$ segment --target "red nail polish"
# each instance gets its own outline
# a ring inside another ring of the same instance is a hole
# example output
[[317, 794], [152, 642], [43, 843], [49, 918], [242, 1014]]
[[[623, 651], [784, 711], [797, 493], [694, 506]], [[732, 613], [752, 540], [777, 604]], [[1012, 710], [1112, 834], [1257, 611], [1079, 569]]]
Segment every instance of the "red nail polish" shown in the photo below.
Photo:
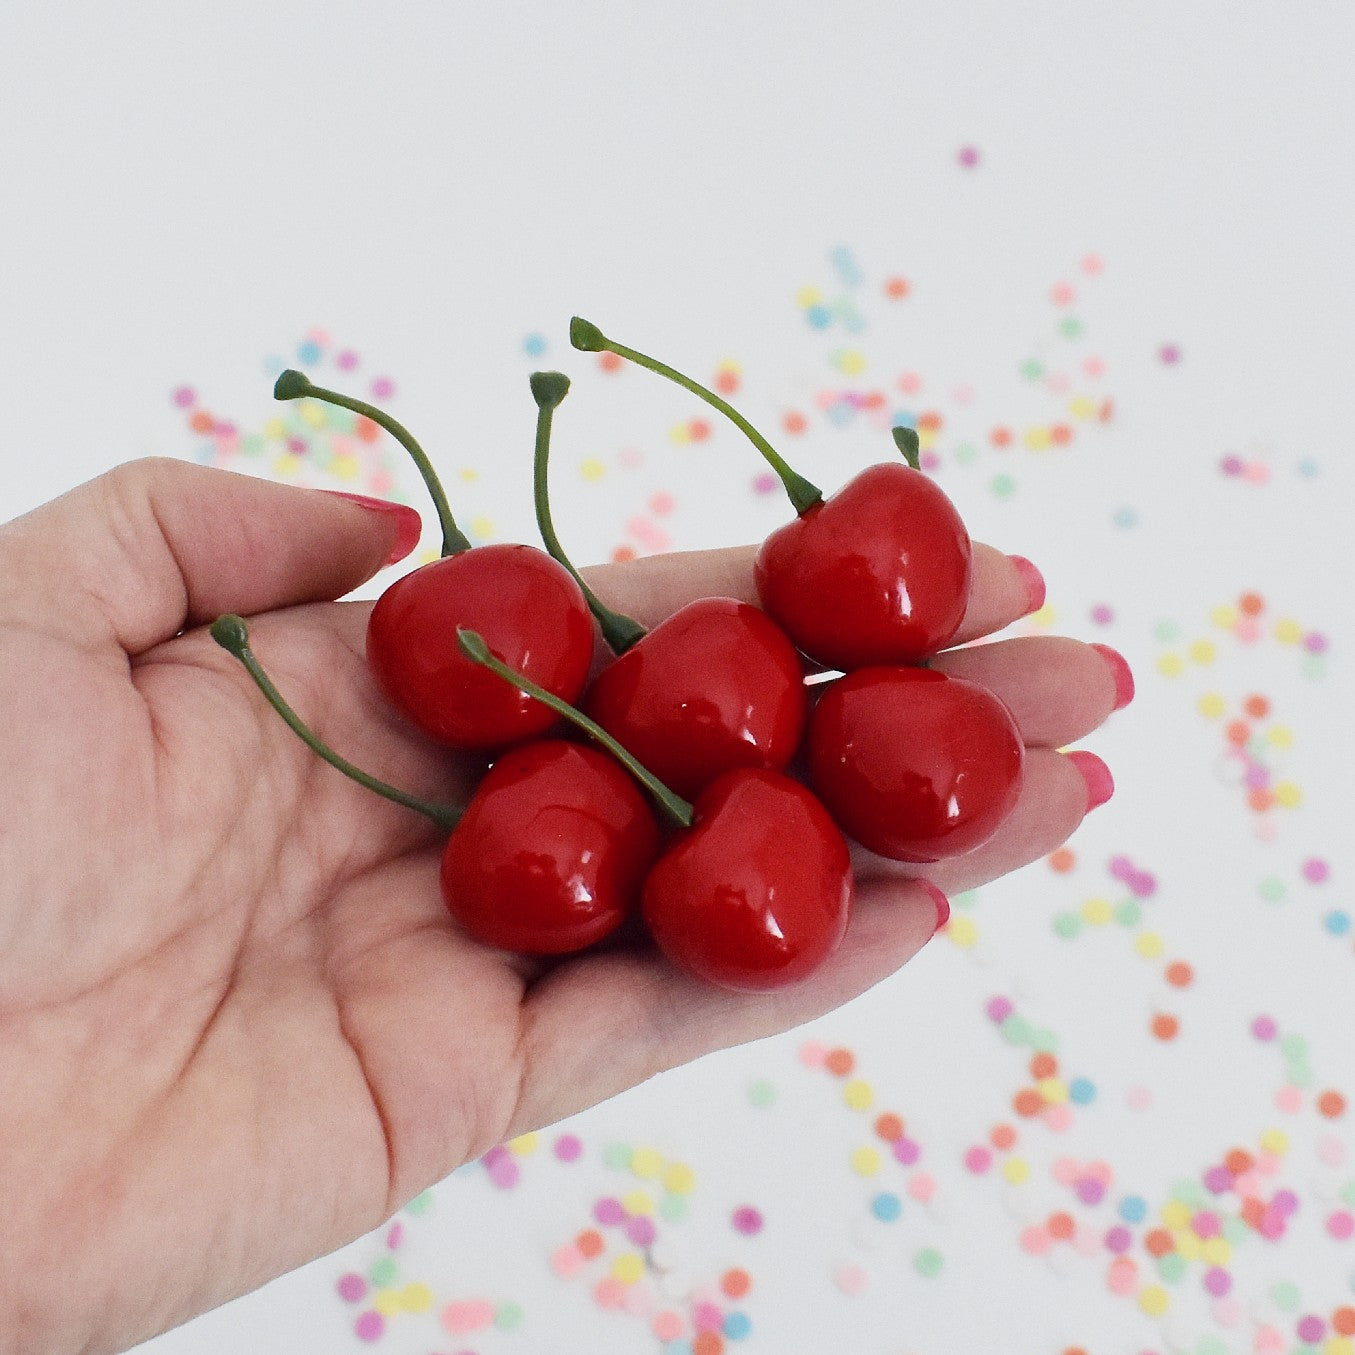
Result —
[[936, 912], [936, 922], [934, 933], [940, 931], [948, 922], [951, 912], [951, 906], [948, 898], [939, 888], [929, 881], [925, 880], [918, 881], [927, 892], [932, 899]]
[[1114, 710], [1121, 710], [1131, 702], [1135, 694], [1135, 683], [1132, 671], [1126, 659], [1118, 651], [1107, 645], [1095, 642], [1091, 647], [1101, 654], [1111, 669], [1115, 685], [1116, 700]]
[[1085, 750], [1075, 750], [1066, 755], [1074, 764], [1086, 783], [1088, 798], [1087, 812], [1109, 801], [1114, 792], [1114, 782], [1110, 770], [1104, 761], [1095, 754]]
[[1044, 605], [1046, 597], [1046, 583], [1040, 571], [1029, 559], [1016, 555], [1007, 556], [1021, 577], [1026, 587], [1028, 598], [1027, 614], [1037, 611]]
[[336, 490], [325, 490], [329, 494], [348, 500], [372, 511], [379, 512], [395, 518], [397, 523], [397, 534], [391, 553], [385, 562], [387, 566], [394, 564], [405, 558], [417, 545], [421, 537], [423, 528], [422, 518], [417, 510], [409, 506], [382, 499]]

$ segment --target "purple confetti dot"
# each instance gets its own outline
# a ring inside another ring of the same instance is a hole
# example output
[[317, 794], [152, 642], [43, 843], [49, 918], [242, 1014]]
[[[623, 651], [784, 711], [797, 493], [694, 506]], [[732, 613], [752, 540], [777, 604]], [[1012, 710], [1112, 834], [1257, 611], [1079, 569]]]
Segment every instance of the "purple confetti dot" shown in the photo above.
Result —
[[1260, 1015], [1253, 1020], [1251, 1029], [1254, 1037], [1261, 1041], [1267, 1042], [1273, 1040], [1278, 1032], [1278, 1026], [1274, 1019], [1265, 1015]]
[[762, 1214], [755, 1207], [748, 1205], [736, 1207], [732, 1214], [731, 1220], [734, 1227], [738, 1232], [751, 1236], [761, 1231], [764, 1222]]
[[492, 1168], [495, 1164], [511, 1157], [510, 1151], [505, 1145], [501, 1144], [493, 1147], [482, 1156], [481, 1161], [487, 1168]]
[[1325, 1323], [1320, 1317], [1314, 1314], [1308, 1314], [1301, 1317], [1296, 1326], [1296, 1332], [1300, 1339], [1309, 1343], [1315, 1343], [1321, 1340], [1325, 1334]]
[[387, 1238], [387, 1245], [389, 1249], [394, 1250], [398, 1249], [401, 1245], [403, 1241], [403, 1225], [397, 1221], [390, 1227]]
[[345, 350], [338, 354], [335, 360], [338, 368], [345, 371], [353, 370], [358, 366], [359, 360], [357, 353], [351, 350]]
[[1108, 1251], [1118, 1254], [1128, 1251], [1132, 1244], [1132, 1235], [1127, 1227], [1118, 1225], [1108, 1230], [1105, 1236], [1105, 1245]]
[[605, 1197], [600, 1199], [595, 1203], [593, 1214], [596, 1221], [604, 1225], [615, 1225], [623, 1222], [628, 1215], [619, 1200], [612, 1197]]
[[1014, 1011], [1014, 1007], [1010, 1000], [1004, 997], [993, 997], [986, 1005], [986, 1012], [990, 1019], [996, 1023], [1000, 1023], [1006, 1020]]
[[387, 377], [378, 377], [371, 383], [371, 392], [374, 398], [380, 400], [389, 399], [394, 393], [395, 387], [393, 381]]
[[362, 1276], [350, 1272], [339, 1278], [337, 1285], [337, 1289], [341, 1298], [347, 1302], [354, 1303], [359, 1301], [367, 1294], [367, 1285]]
[[520, 1169], [516, 1161], [510, 1158], [498, 1160], [488, 1166], [488, 1174], [491, 1181], [496, 1187], [503, 1189], [510, 1189], [517, 1185], [520, 1179]]
[[1329, 866], [1325, 860], [1318, 858], [1311, 858], [1303, 863], [1302, 872], [1305, 879], [1311, 883], [1324, 883], [1329, 877]]
[[1234, 454], [1228, 454], [1221, 459], [1220, 466], [1224, 474], [1231, 476], [1241, 475], [1244, 468], [1244, 463], [1241, 458]]
[[636, 1245], [642, 1247], [648, 1247], [654, 1242], [656, 1235], [656, 1230], [652, 1220], [645, 1216], [638, 1215], [629, 1218], [625, 1225], [625, 1233], [628, 1239]]
[[1328, 639], [1320, 633], [1314, 632], [1304, 637], [1302, 644], [1307, 653], [1322, 654], [1328, 650]]
[[1244, 775], [1244, 782], [1248, 789], [1258, 789], [1268, 787], [1271, 780], [1270, 770], [1259, 764], [1250, 765]]
[[367, 1342], [375, 1342], [384, 1334], [385, 1322], [382, 1316], [377, 1312], [369, 1310], [360, 1314], [354, 1323], [354, 1330], [358, 1339]]
[[1297, 1211], [1300, 1203], [1298, 1196], [1291, 1189], [1283, 1188], [1276, 1192], [1271, 1202], [1270, 1207], [1284, 1217], [1288, 1217]]
[[1114, 619], [1114, 613], [1112, 608], [1105, 604], [1096, 604], [1091, 610], [1090, 616], [1094, 624], [1101, 625], [1110, 625]]
[[1101, 1202], [1105, 1194], [1105, 1187], [1099, 1182], [1092, 1178], [1085, 1178], [1077, 1182], [1075, 1192], [1082, 1203], [1089, 1205], [1095, 1205]]
[[1220, 1165], [1211, 1168], [1203, 1174], [1203, 1181], [1207, 1189], [1216, 1194], [1224, 1193], [1232, 1189], [1233, 1181], [1232, 1173], [1224, 1166]]
[[763, 494], [773, 493], [779, 482], [776, 474], [765, 472], [755, 476], [753, 480], [753, 488], [756, 493]]
[[573, 1134], [562, 1134], [555, 1141], [554, 1148], [555, 1154], [558, 1159], [565, 1162], [575, 1162], [581, 1155], [583, 1146], [581, 1140]]
[[213, 431], [218, 437], [227, 438], [231, 438], [237, 435], [237, 427], [233, 422], [227, 421], [215, 423]]
[[692, 1315], [693, 1327], [698, 1332], [719, 1332], [723, 1324], [723, 1315], [718, 1305], [707, 1301], [701, 1301], [693, 1304]]
[[1172, 343], [1162, 344], [1159, 350], [1159, 358], [1165, 365], [1174, 365], [1181, 360], [1182, 352], [1179, 345]]
[[286, 443], [287, 449], [297, 455], [303, 455], [307, 450], [307, 444], [305, 440], [294, 436], [287, 438]]
[[1205, 1290], [1215, 1297], [1225, 1297], [1232, 1288], [1232, 1279], [1229, 1273], [1220, 1267], [1215, 1266], [1207, 1270], [1203, 1278], [1203, 1283]]
[[1138, 897], [1149, 897], [1155, 893], [1156, 887], [1156, 879], [1151, 873], [1135, 871], [1126, 882], [1131, 892]]
[[941, 463], [941, 458], [934, 452], [929, 451], [920, 453], [919, 460], [919, 464], [921, 469], [928, 472], [934, 471], [940, 467]]
[[894, 1141], [893, 1148], [893, 1156], [901, 1163], [905, 1165], [913, 1165], [920, 1157], [920, 1147], [918, 1143], [905, 1136]]
[[1132, 861], [1126, 855], [1118, 855], [1110, 859], [1109, 872], [1112, 877], [1125, 882], [1134, 876], [1135, 870]]
[[196, 402], [196, 394], [192, 387], [186, 386], [177, 387], [172, 394], [173, 403], [180, 408], [189, 408]]
[[958, 163], [963, 167], [969, 169], [977, 166], [980, 158], [978, 149], [970, 144], [961, 148], [957, 154]]
[[1285, 1223], [1283, 1217], [1270, 1209], [1262, 1217], [1258, 1230], [1263, 1237], [1271, 1241], [1277, 1241], [1283, 1237], [1285, 1230]]

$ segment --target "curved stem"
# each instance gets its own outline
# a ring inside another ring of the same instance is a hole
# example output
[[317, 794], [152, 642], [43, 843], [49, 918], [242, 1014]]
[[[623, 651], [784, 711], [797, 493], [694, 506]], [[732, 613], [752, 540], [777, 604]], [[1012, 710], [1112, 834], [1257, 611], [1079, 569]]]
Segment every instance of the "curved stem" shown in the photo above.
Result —
[[309, 729], [276, 689], [250, 648], [246, 625], [239, 616], [229, 614], [218, 618], [209, 629], [213, 639], [241, 662], [265, 697], [290, 728], [320, 757], [355, 782], [394, 802], [422, 813], [445, 830], [453, 829], [463, 813], [458, 807], [436, 804], [397, 789], [363, 771], [333, 751]]
[[278, 377], [274, 390], [275, 399], [284, 400], [307, 396], [357, 412], [369, 418], [394, 436], [409, 453], [432, 497], [443, 535], [442, 557], [446, 557], [471, 548], [471, 543], [457, 527], [441, 483], [427, 455], [409, 432], [393, 417], [369, 403], [317, 386], [303, 373], [289, 368]]
[[482, 636], [469, 628], [457, 627], [459, 648], [467, 657], [492, 671], [518, 689], [546, 705], [587, 733], [615, 756], [650, 793], [662, 809], [678, 826], [691, 827], [694, 812], [692, 804], [678, 796], [660, 781], [598, 724], [569, 704], [511, 668], [492, 654]]
[[548, 466], [550, 435], [554, 409], [568, 392], [569, 380], [562, 373], [536, 372], [530, 378], [531, 388], [538, 407], [534, 463], [534, 496], [537, 524], [548, 554], [570, 572], [579, 585], [609, 647], [619, 656], [648, 634], [646, 629], [632, 618], [608, 608], [597, 597], [564, 552], [553, 527], [548, 495]]
[[736, 410], [718, 395], [660, 361], [610, 340], [591, 323], [576, 317], [571, 321], [570, 336], [573, 346], [583, 351], [610, 351], [671, 380], [693, 393], [726, 416], [749, 438], [778, 475], [797, 514], [801, 516], [823, 499], [822, 490], [793, 470], [758, 431]]

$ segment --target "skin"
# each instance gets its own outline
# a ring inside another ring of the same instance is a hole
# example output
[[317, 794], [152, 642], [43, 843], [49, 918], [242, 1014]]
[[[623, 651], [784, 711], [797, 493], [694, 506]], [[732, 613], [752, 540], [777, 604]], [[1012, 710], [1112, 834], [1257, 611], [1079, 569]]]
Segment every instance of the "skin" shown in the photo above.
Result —
[[[381, 778], [432, 799], [465, 797], [477, 766], [435, 749], [388, 711], [362, 657], [369, 602], [333, 602], [379, 571], [396, 541], [397, 519], [334, 496], [173, 461], [132, 462], [0, 528], [0, 700], [6, 713], [0, 815], [0, 1336], [3, 1355], [119, 1351], [368, 1232], [420, 1191], [504, 1138], [547, 1125], [690, 1059], [810, 1021], [895, 973], [934, 933], [934, 904], [905, 868], [858, 854], [858, 900], [846, 940], [829, 964], [800, 986], [770, 995], [734, 995], [681, 977], [635, 938], [563, 964], [524, 960], [468, 941], [448, 918], [437, 885], [442, 842], [431, 823], [352, 784], [305, 749], [202, 626], [226, 610], [250, 617], [252, 647], [295, 708], [336, 749]], [[1113, 709], [1114, 679], [1098, 653], [1070, 639], [1014, 639], [940, 656], [935, 665], [986, 683], [1013, 707], [1031, 752], [1018, 810], [991, 843], [930, 873], [947, 893], [978, 885], [1044, 855], [1074, 832], [1088, 805], [1076, 766], [1054, 750], [1092, 732]], [[603, 600], [651, 626], [695, 596], [753, 597], [751, 548], [663, 556], [589, 572]], [[978, 546], [974, 594], [959, 642], [995, 633], [1027, 610], [1025, 587], [1004, 554]]]

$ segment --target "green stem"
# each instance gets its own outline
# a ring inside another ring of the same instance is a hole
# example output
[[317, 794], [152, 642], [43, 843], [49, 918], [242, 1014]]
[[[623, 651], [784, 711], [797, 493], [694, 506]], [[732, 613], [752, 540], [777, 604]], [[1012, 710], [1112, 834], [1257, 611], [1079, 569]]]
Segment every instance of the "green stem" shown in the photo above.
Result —
[[797, 514], [802, 515], [823, 500], [822, 490], [793, 470], [758, 431], [736, 410], [718, 395], [660, 361], [619, 344], [605, 336], [594, 324], [575, 316], [570, 323], [570, 344], [582, 351], [610, 351], [671, 380], [693, 393], [726, 416], [749, 438], [778, 475]]
[[541, 702], [587, 733], [616, 757], [650, 792], [661, 808], [681, 827], [691, 827], [694, 807], [672, 791], [660, 781], [598, 724], [569, 704], [511, 668], [493, 655], [482, 636], [473, 630], [458, 626], [457, 631], [459, 647], [467, 657], [492, 671], [519, 690]]
[[459, 529], [454, 520], [443, 487], [427, 455], [409, 432], [393, 417], [369, 403], [314, 385], [305, 374], [289, 368], [281, 374], [275, 384], [274, 395], [277, 400], [289, 400], [308, 396], [364, 415], [393, 435], [410, 454], [432, 497], [443, 534], [442, 556], [446, 557], [470, 549], [472, 544]]
[[607, 607], [597, 597], [564, 552], [553, 527], [548, 494], [548, 466], [550, 435], [554, 409], [563, 399], [569, 388], [569, 380], [564, 374], [556, 372], [535, 372], [530, 377], [531, 388], [538, 407], [534, 464], [534, 494], [537, 524], [548, 553], [572, 575], [579, 585], [609, 647], [618, 655], [625, 652], [646, 635], [646, 629], [633, 619]]
[[212, 638], [241, 662], [268, 701], [292, 730], [319, 756], [351, 779], [389, 800], [424, 814], [445, 830], [450, 831], [460, 819], [462, 811], [454, 806], [436, 804], [397, 789], [363, 771], [333, 751], [310, 730], [277, 690], [262, 668], [249, 645], [246, 624], [238, 615], [228, 614], [218, 618], [211, 627]]

